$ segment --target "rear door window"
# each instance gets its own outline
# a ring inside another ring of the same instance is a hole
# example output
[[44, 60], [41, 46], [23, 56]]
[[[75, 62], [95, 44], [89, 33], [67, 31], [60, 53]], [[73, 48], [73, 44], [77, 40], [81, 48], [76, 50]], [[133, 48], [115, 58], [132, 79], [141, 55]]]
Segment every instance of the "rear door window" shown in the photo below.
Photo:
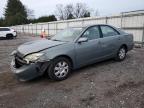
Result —
[[10, 31], [10, 29], [8, 28], [0, 28], [0, 31]]
[[103, 37], [107, 37], [112, 36], [119, 35], [119, 34], [116, 30], [111, 27], [107, 26], [101, 26], [101, 30], [103, 35]]

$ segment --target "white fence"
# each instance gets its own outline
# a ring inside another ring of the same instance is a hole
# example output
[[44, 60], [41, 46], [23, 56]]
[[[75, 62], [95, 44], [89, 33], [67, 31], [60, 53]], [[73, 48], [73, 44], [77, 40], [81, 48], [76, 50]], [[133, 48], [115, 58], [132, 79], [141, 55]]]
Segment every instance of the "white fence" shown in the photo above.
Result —
[[36, 35], [39, 35], [41, 33], [42, 29], [45, 29], [48, 36], [49, 35], [53, 35], [57, 33], [59, 31], [65, 28], [70, 27], [81, 27], [89, 25], [98, 24], [109, 24], [114, 26], [117, 27], [124, 29], [126, 32], [131, 33], [134, 35], [134, 41], [137, 42], [143, 43], [144, 41], [144, 10], [139, 10], [141, 11], [124, 12], [118, 15], [109, 16], [103, 17], [93, 17], [87, 18], [75, 19], [71, 20], [59, 21], [43, 23], [30, 24], [22, 25], [13, 26], [13, 28], [17, 30], [18, 32], [29, 33]]

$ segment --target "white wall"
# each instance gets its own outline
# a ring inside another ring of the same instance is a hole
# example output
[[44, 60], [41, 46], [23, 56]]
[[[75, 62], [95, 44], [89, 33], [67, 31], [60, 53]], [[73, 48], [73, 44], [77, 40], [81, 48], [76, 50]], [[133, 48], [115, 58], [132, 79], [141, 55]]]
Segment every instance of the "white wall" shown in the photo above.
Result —
[[57, 33], [59, 31], [65, 28], [70, 27], [80, 27], [89, 25], [98, 24], [108, 24], [112, 25], [116, 27], [123, 28], [126, 32], [131, 33], [133, 33], [134, 37], [134, 41], [141, 42], [143, 42], [144, 32], [144, 11], [138, 11], [136, 12], [122, 13], [118, 15], [116, 15], [105, 17], [97, 17], [85, 18], [62, 21], [59, 21], [43, 23], [32, 24], [22, 25], [13, 26], [13, 28], [17, 30], [19, 32], [30, 33], [35, 35], [39, 35], [41, 33], [42, 29], [45, 29], [48, 36], [49, 35], [53, 35]]

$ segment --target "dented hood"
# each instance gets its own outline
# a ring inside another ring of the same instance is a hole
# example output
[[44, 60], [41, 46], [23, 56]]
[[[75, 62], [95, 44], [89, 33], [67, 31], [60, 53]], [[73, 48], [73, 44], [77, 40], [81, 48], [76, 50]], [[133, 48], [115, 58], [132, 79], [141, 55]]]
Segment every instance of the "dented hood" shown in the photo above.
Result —
[[28, 42], [23, 44], [18, 47], [18, 52], [22, 54], [24, 56], [31, 53], [37, 52], [50, 48], [60, 45], [66, 43], [66, 42], [59, 41], [55, 41], [44, 39], [35, 41]]

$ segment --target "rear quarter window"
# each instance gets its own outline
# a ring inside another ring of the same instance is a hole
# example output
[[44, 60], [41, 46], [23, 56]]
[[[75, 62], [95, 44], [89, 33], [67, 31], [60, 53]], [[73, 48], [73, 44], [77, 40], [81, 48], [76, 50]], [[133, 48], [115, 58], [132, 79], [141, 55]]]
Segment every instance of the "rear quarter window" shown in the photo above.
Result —
[[126, 34], [125, 30], [120, 28], [118, 28], [118, 29], [121, 35], [122, 34]]

